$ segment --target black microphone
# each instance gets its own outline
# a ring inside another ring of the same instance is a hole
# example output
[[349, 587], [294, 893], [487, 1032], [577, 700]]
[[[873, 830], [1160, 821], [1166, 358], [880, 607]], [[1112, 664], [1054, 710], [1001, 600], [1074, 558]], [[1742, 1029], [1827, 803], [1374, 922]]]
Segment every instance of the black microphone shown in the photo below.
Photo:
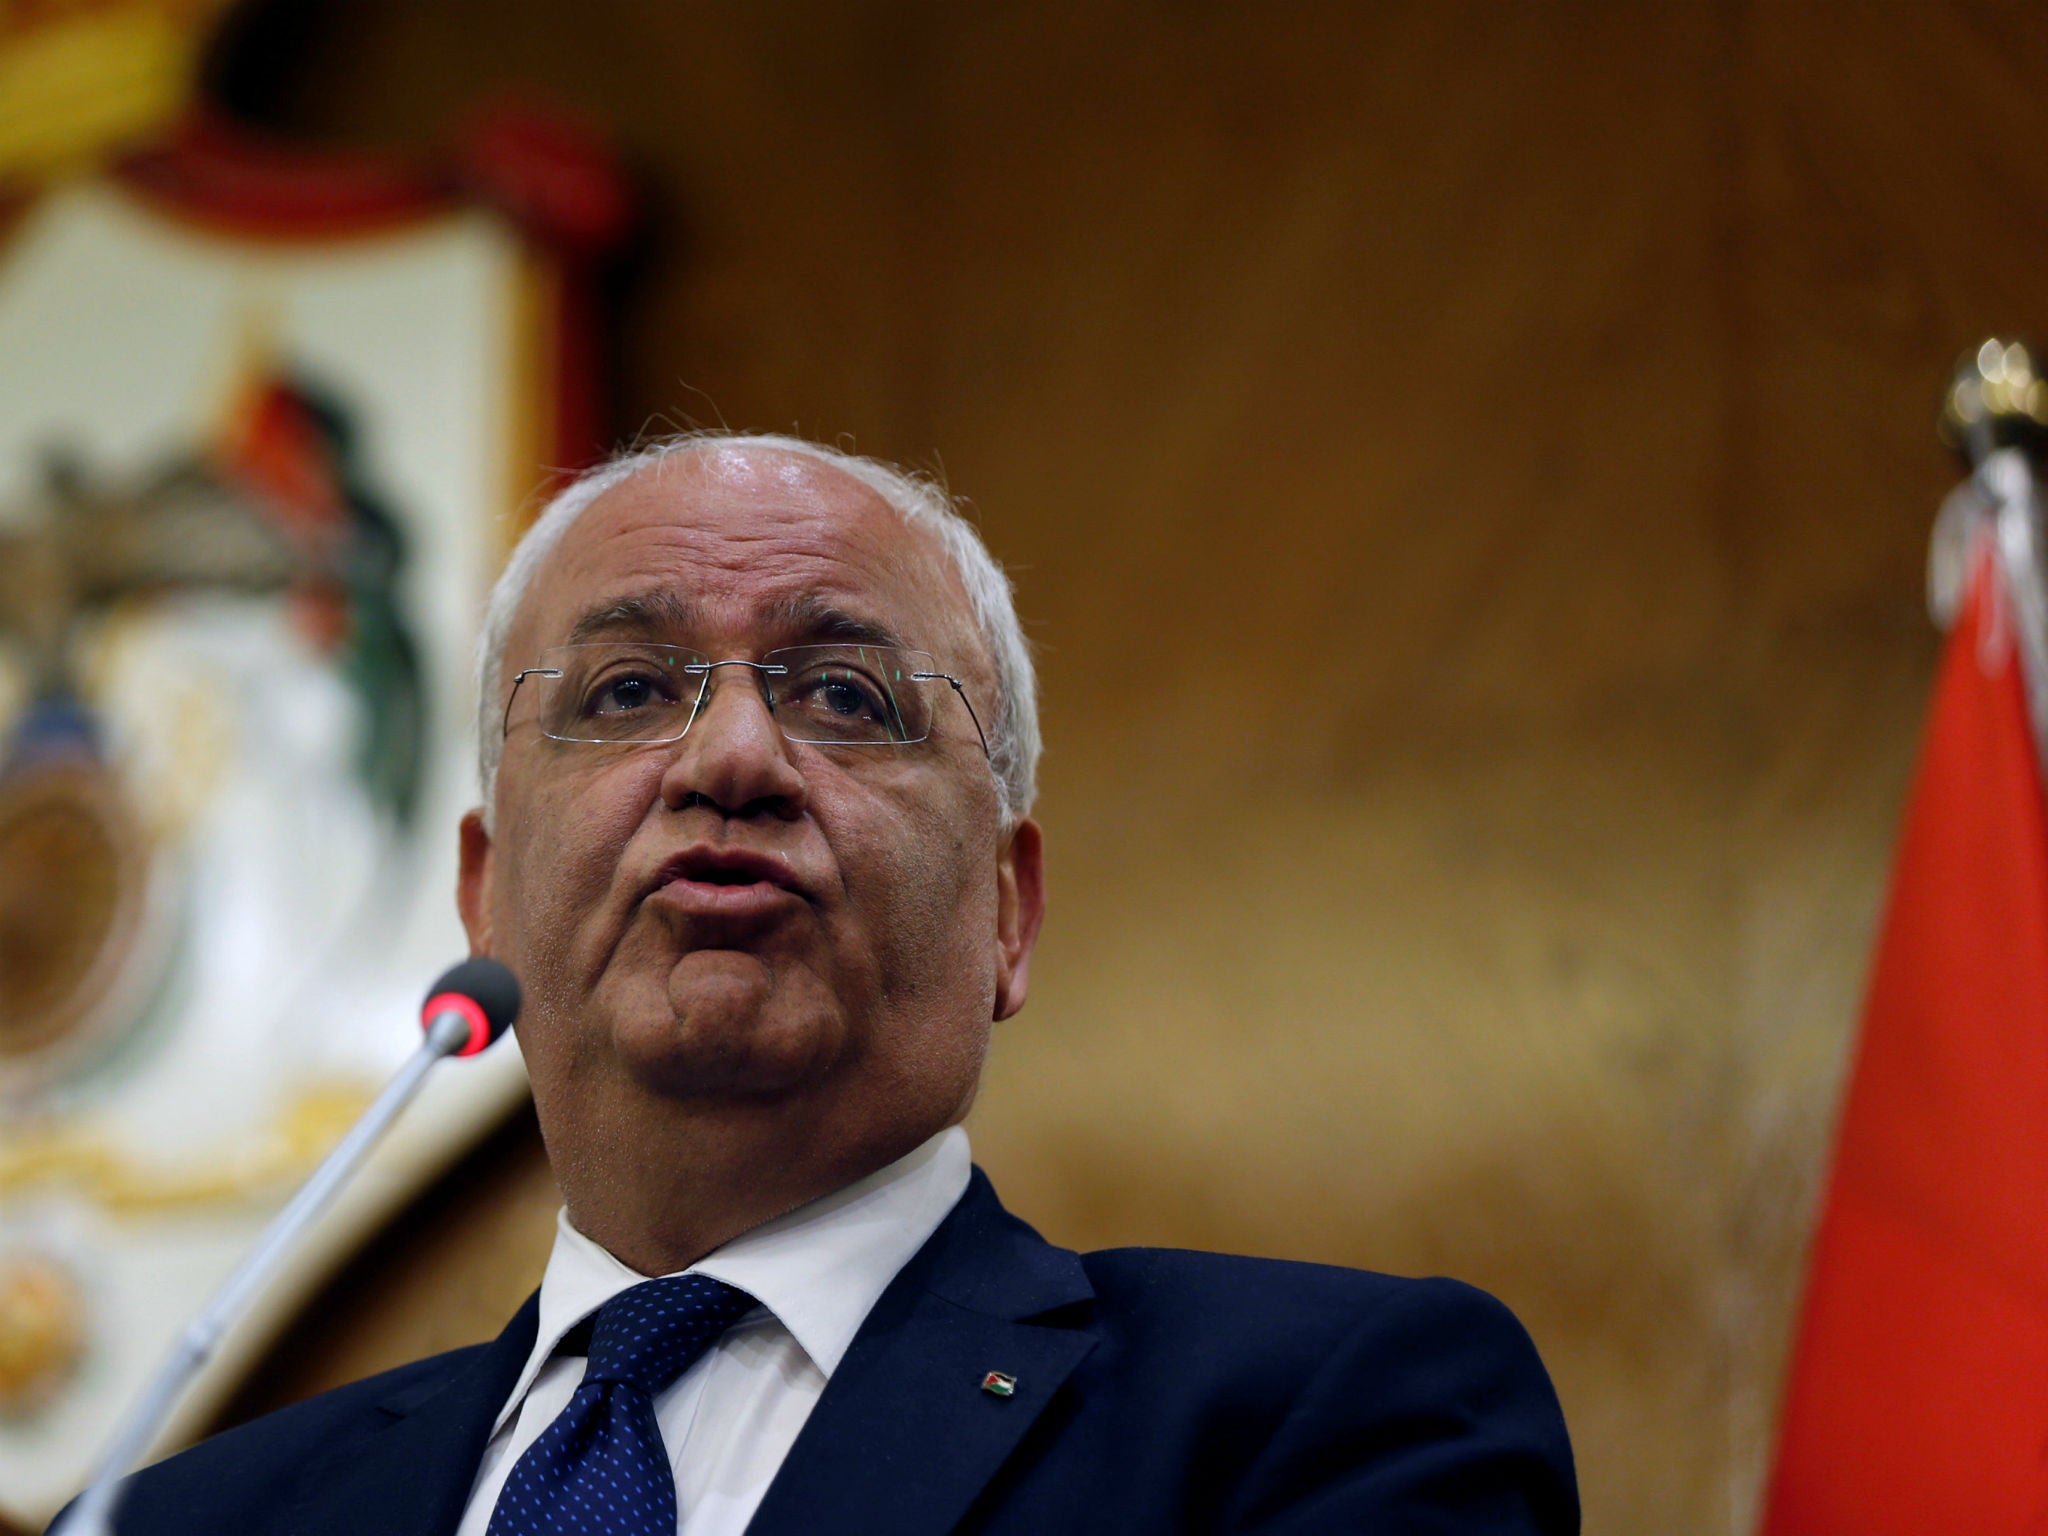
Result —
[[307, 1226], [327, 1206], [375, 1142], [420, 1088], [429, 1069], [444, 1057], [476, 1055], [512, 1027], [520, 1007], [520, 989], [511, 971], [499, 961], [476, 956], [451, 968], [434, 983], [420, 1012], [425, 1038], [405, 1064], [264, 1231], [257, 1245], [183, 1334], [174, 1352], [118, 1427], [94, 1479], [77, 1501], [50, 1527], [49, 1536], [109, 1536], [112, 1516], [125, 1487], [119, 1480], [144, 1455], [183, 1392], [239, 1316], [243, 1314]]
[[520, 1008], [520, 990], [515, 976], [503, 963], [487, 957], [473, 957], [450, 968], [433, 984], [421, 1010], [421, 1024], [431, 1040], [439, 1018], [452, 1013], [462, 1018], [466, 1032], [461, 1045], [447, 1052], [458, 1057], [476, 1055], [512, 1027]]

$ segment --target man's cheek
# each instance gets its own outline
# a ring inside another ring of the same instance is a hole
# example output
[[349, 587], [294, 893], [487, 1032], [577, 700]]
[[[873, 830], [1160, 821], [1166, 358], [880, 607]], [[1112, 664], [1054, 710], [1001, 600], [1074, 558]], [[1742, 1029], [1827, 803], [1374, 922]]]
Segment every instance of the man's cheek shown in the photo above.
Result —
[[600, 820], [557, 798], [534, 805], [526, 823], [527, 835], [521, 838], [500, 889], [514, 921], [526, 925], [528, 945], [540, 951], [560, 951], [565, 944], [575, 947], [580, 931], [616, 904], [616, 887], [626, 834]]
[[961, 866], [945, 830], [922, 824], [918, 818], [906, 817], [860, 861], [859, 875], [849, 881], [849, 906], [859, 930], [859, 942], [843, 947], [840, 958], [848, 973], [847, 981], [902, 1001], [922, 995], [943, 975], [964, 931], [971, 931], [976, 916], [977, 892], [963, 879]]

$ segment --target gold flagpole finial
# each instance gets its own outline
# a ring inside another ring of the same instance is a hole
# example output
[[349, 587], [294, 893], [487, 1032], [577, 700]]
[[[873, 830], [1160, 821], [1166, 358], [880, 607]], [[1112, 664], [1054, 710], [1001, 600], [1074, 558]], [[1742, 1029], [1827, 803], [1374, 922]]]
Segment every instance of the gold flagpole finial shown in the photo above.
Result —
[[2023, 342], [1992, 337], [1958, 362], [1944, 401], [1939, 424], [1941, 439], [1974, 467], [1998, 448], [2017, 447], [2036, 457], [2048, 448], [2048, 384], [2035, 360], [2035, 353]]

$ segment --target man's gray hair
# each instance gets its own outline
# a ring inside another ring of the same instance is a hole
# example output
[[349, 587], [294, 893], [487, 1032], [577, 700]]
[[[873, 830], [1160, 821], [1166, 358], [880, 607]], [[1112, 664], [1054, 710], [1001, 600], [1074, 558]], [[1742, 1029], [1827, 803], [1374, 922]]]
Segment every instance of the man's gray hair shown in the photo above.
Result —
[[485, 814], [490, 815], [501, 752], [505, 647], [513, 622], [541, 565], [571, 527], [603, 493], [632, 476], [680, 455], [727, 446], [770, 449], [805, 456], [841, 471], [867, 486], [909, 523], [935, 535], [966, 588], [973, 617], [993, 665], [998, 697], [982, 710], [1004, 829], [1015, 826], [1033, 807], [1041, 745], [1032, 659], [1015, 609], [1013, 586], [953, 497], [936, 478], [794, 436], [709, 429], [680, 434], [624, 452], [578, 475], [554, 495], [515, 547], [489, 597], [477, 651], [479, 763]]

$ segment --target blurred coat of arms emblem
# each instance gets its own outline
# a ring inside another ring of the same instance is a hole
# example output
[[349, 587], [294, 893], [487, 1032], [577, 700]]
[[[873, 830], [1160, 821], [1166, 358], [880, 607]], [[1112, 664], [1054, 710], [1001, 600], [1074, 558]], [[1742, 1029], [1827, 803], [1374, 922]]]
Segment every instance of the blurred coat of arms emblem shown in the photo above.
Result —
[[[0, 1517], [32, 1525], [78, 1488], [115, 1417], [271, 1213], [413, 1045], [420, 988], [466, 947], [452, 908], [456, 818], [474, 799], [470, 654], [476, 613], [527, 501], [587, 445], [589, 410], [574, 381], [576, 263], [614, 236], [624, 205], [601, 163], [529, 119], [502, 118], [477, 140], [495, 178], [305, 157], [250, 145], [201, 117], [111, 170], [62, 182], [0, 217]], [[356, 1241], [498, 1119], [525, 1091], [516, 1053], [506, 1048], [437, 1080], [242, 1339], [232, 1340], [173, 1433], [202, 1424], [267, 1337]]]

